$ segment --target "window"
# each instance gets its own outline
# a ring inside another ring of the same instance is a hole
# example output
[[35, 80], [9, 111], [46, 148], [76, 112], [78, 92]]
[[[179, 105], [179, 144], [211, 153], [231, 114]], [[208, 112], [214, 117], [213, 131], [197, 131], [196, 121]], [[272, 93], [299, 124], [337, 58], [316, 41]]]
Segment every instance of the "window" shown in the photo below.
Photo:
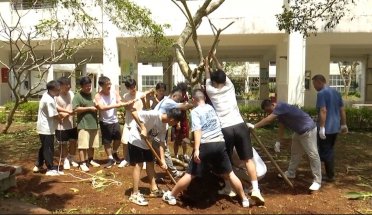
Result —
[[163, 76], [159, 75], [155, 76], [142, 76], [142, 91], [145, 91], [155, 87], [157, 83], [162, 82], [163, 82]]
[[343, 92], [344, 88], [344, 83], [342, 78], [341, 75], [330, 75], [329, 78], [329, 85], [330, 87], [335, 89], [339, 92]]
[[51, 8], [55, 6], [55, 0], [13, 0], [12, 3], [13, 9], [20, 10], [36, 9]]

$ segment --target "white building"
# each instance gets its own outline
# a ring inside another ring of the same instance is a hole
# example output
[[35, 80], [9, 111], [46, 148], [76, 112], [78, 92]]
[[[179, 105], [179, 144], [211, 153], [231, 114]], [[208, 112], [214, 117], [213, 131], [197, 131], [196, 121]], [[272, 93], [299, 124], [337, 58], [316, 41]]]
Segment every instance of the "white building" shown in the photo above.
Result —
[[[209, 17], [217, 27], [223, 27], [234, 20], [234, 24], [224, 31], [220, 38], [218, 56], [221, 61], [253, 62], [259, 62], [248, 71], [251, 77], [261, 76], [260, 91], [261, 98], [269, 97], [267, 81], [269, 77], [276, 77], [276, 83], [277, 99], [294, 104], [309, 106], [314, 106], [316, 93], [311, 84], [311, 77], [317, 74], [323, 74], [331, 84], [338, 78], [337, 69], [332, 62], [348, 60], [355, 60], [360, 62], [358, 75], [359, 87], [361, 91], [360, 103], [372, 103], [372, 24], [372, 0], [358, 0], [356, 6], [352, 8], [353, 20], [343, 19], [332, 32], [321, 32], [316, 35], [303, 40], [302, 35], [295, 33], [289, 35], [277, 28], [275, 15], [281, 12], [283, 4], [288, 0], [236, 0], [232, 1], [226, 1], [214, 12]], [[130, 75], [137, 79], [139, 89], [148, 89], [153, 84], [161, 80], [166, 68], [172, 68], [173, 75], [164, 80], [168, 86], [183, 80], [177, 65], [169, 65], [168, 61], [151, 62], [139, 54], [131, 37], [127, 37], [117, 30], [99, 8], [92, 6], [91, 10], [103, 23], [99, 30], [107, 31], [94, 46], [88, 47], [78, 53], [80, 57], [92, 56], [92, 61], [86, 66], [82, 66], [81, 70], [85, 73], [103, 74], [110, 77], [114, 84], [123, 91], [122, 76]], [[186, 21], [185, 17], [170, 0], [134, 0], [137, 4], [150, 8], [153, 18], [159, 23], [168, 23], [171, 27], [166, 30], [166, 35], [174, 38], [178, 36], [184, 28]], [[206, 18], [198, 29], [199, 39], [204, 49], [208, 50], [212, 43], [214, 38]], [[49, 70], [48, 80], [58, 77], [73, 68], [56, 65]], [[7, 83], [0, 82], [0, 106], [12, 98]], [[12, 22], [12, 7], [9, 1], [0, 1], [0, 13]], [[31, 11], [27, 14], [30, 18], [25, 20], [30, 26], [44, 13], [41, 5], [39, 10]], [[190, 64], [197, 59], [191, 40], [186, 46], [185, 50]], [[6, 46], [0, 46], [0, 61], [9, 62], [10, 52]], [[193, 14], [202, 2], [202, 0], [187, 1]], [[71, 61], [64, 61], [60, 64], [71, 64]], [[4, 70], [1, 75], [6, 75]]]

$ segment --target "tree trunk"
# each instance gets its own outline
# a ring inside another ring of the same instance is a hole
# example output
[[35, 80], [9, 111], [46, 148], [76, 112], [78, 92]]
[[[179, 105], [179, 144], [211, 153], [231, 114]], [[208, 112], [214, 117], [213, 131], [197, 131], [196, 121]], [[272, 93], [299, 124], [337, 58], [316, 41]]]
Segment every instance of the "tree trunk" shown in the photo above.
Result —
[[6, 125], [4, 129], [2, 131], [3, 134], [6, 134], [7, 133], [9, 129], [12, 124], [14, 116], [14, 115], [20, 104], [19, 100], [17, 98], [13, 107], [9, 113], [7, 117]]

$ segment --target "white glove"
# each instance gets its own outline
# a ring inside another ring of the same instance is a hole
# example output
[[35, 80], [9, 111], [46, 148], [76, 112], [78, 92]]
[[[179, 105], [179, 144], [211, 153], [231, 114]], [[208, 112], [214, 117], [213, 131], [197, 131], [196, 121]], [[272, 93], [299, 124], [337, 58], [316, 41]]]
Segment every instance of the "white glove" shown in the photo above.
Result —
[[255, 124], [247, 123], [246, 123], [248, 127], [254, 129], [255, 126], [253, 125]]
[[319, 135], [321, 139], [325, 140], [326, 138], [325, 131], [325, 127], [320, 127], [319, 131]]
[[346, 124], [345, 125], [341, 125], [341, 133], [345, 134], [348, 133], [348, 128]]
[[280, 142], [278, 141], [277, 140], [274, 146], [274, 151], [278, 153], [280, 152]]

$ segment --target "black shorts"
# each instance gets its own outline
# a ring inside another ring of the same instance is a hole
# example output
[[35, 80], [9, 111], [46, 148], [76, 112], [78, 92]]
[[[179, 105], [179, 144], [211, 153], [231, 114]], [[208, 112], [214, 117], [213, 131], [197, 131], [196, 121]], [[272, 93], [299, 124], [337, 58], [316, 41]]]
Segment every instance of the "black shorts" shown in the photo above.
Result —
[[148, 162], [152, 162], [154, 161], [154, 157], [150, 149], [147, 150], [131, 144], [129, 142], [128, 147], [128, 149], [130, 165], [134, 165], [138, 163]]
[[121, 140], [121, 136], [120, 125], [119, 123], [113, 123], [111, 124], [100, 121], [99, 124], [100, 124], [102, 143], [103, 145], [108, 144], [109, 144], [114, 140]]
[[224, 128], [222, 128], [222, 132], [224, 136], [226, 147], [230, 159], [231, 161], [231, 156], [233, 152], [233, 147], [235, 146], [238, 155], [241, 161], [242, 160], [247, 160], [253, 158], [253, 154], [250, 136], [250, 131], [245, 123], [244, 122], [239, 124]]
[[56, 140], [61, 143], [66, 142], [70, 140], [77, 140], [78, 138], [78, 134], [77, 129], [76, 127], [71, 129], [65, 130], [56, 130], [55, 133]]
[[232, 172], [232, 166], [226, 150], [225, 143], [223, 142], [213, 142], [209, 143], [205, 143], [200, 145], [200, 152], [199, 157], [201, 161], [199, 164], [195, 163], [192, 158], [190, 161], [189, 166], [186, 172], [192, 175], [201, 177], [203, 172], [204, 172], [205, 168], [211, 167], [212, 171], [217, 174], [226, 174]]

